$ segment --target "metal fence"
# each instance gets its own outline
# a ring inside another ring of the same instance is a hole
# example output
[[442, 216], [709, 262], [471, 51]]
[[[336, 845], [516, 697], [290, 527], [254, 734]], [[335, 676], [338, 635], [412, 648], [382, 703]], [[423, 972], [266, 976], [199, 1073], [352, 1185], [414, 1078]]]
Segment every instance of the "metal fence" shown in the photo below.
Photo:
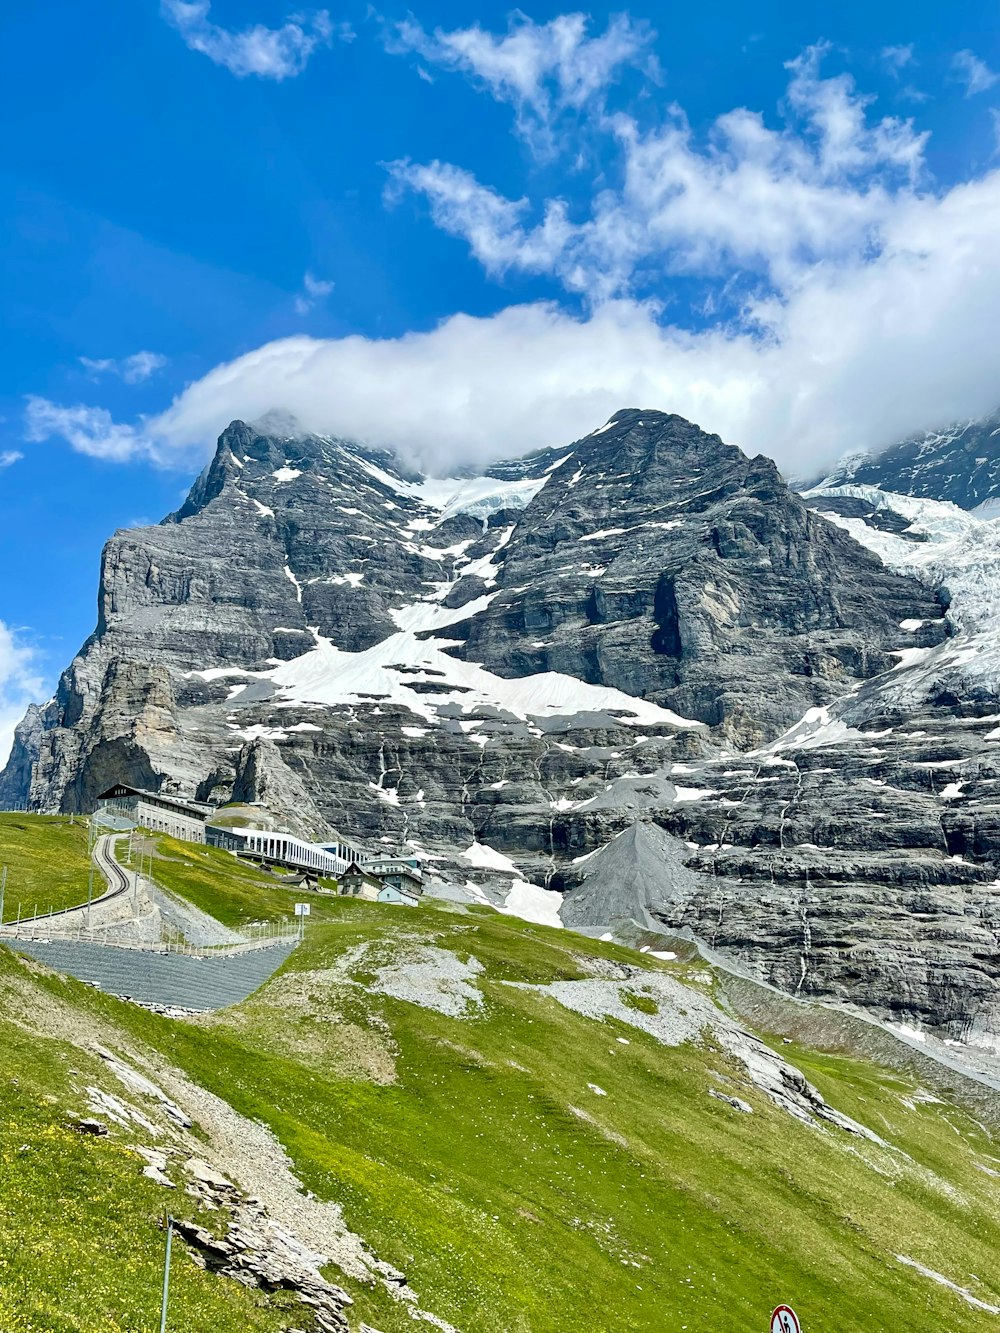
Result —
[[[91, 908], [127, 892], [135, 893], [139, 883], [146, 880], [151, 888], [157, 887], [151, 873], [152, 855], [149, 856], [150, 874], [143, 874], [119, 863], [111, 849], [106, 866], [100, 864], [98, 844], [103, 833], [112, 841], [129, 831], [129, 863], [132, 851], [131, 834], [136, 824], [105, 811], [89, 816], [69, 816], [69, 822], [85, 824], [88, 830], [88, 851], [91, 857], [88, 902], [61, 909], [41, 912], [22, 918], [20, 901], [17, 918], [4, 921], [6, 867], [0, 867], [0, 940], [30, 941], [48, 943], [54, 940], [99, 944], [104, 947], [159, 954], [175, 954], [197, 958], [225, 957], [297, 942], [302, 938], [302, 920], [251, 923], [240, 930], [244, 940], [218, 945], [193, 945], [179, 932], [167, 925], [158, 941], [131, 941], [105, 938], [108, 933], [126, 931], [131, 921], [127, 918], [102, 926], [91, 926]], [[108, 892], [93, 896], [94, 873], [98, 868], [108, 881]], [[78, 924], [67, 929], [52, 930], [52, 921], [77, 917]], [[120, 876], [122, 886], [116, 889], [111, 880]], [[145, 857], [140, 850], [140, 868]]]
[[94, 943], [104, 947], [159, 954], [176, 954], [191, 957], [219, 957], [232, 956], [300, 941], [300, 926], [293, 922], [264, 923], [243, 929], [243, 933], [248, 936], [244, 941], [212, 946], [197, 946], [180, 937], [152, 942], [127, 942], [102, 938], [104, 932], [100, 928], [92, 930], [82, 924], [75, 929], [56, 932], [45, 932], [42, 917], [0, 925], [0, 939], [30, 941], [45, 943], [56, 941]]

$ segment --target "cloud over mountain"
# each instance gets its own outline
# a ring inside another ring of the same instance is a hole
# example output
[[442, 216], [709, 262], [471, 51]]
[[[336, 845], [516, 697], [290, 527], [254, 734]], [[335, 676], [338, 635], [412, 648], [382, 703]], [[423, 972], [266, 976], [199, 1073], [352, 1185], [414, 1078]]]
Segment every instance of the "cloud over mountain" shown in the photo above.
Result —
[[[604, 95], [623, 66], [647, 59], [647, 31], [624, 20], [592, 38], [579, 15], [545, 25], [518, 19], [500, 36], [475, 28], [430, 34], [408, 21], [391, 40], [438, 66], [463, 72], [485, 93], [513, 111], [515, 131], [533, 142], [567, 107], [585, 116], [610, 156], [588, 199], [580, 200], [576, 164], [566, 163], [564, 195], [538, 185], [559, 178], [556, 167], [526, 175], [526, 194], [511, 198], [458, 163], [399, 161], [389, 165], [391, 191], [423, 200], [435, 225], [458, 239], [490, 277], [506, 282], [518, 274], [544, 278], [558, 296], [508, 305], [486, 315], [453, 314], [430, 328], [396, 337], [282, 338], [218, 366], [183, 390], [166, 410], [133, 423], [117, 422], [104, 408], [30, 400], [29, 437], [63, 436], [74, 449], [116, 460], [139, 456], [186, 465], [205, 456], [227, 421], [277, 409], [293, 414], [305, 428], [399, 448], [432, 469], [486, 460], [583, 435], [624, 404], [676, 411], [748, 449], [769, 454], [790, 472], [810, 470], [850, 450], [878, 448], [913, 431], [990, 411], [1000, 397], [994, 338], [1000, 268], [994, 221], [1000, 209], [1000, 170], [978, 170], [948, 187], [935, 181], [926, 163], [927, 134], [910, 119], [876, 113], [849, 73], [826, 74], [829, 47], [815, 44], [789, 63], [778, 120], [738, 105], [698, 132], [676, 104], [642, 120], [637, 111], [609, 111]], [[299, 301], [314, 301], [326, 285], [315, 280]]]

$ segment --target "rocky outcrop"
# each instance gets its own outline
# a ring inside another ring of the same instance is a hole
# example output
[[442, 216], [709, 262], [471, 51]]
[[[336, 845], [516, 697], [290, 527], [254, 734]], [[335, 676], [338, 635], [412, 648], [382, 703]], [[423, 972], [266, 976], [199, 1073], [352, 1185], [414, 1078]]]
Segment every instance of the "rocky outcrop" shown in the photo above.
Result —
[[[861, 1004], [888, 1020], [916, 1030], [929, 1029], [953, 1042], [990, 1050], [1000, 1049], [1000, 893], [996, 864], [1000, 836], [1000, 754], [985, 738], [996, 726], [992, 718], [968, 715], [961, 724], [931, 709], [896, 724], [816, 738], [815, 744], [684, 766], [672, 799], [666, 796], [639, 822], [582, 864], [563, 866], [552, 884], [567, 891], [564, 913], [568, 923], [602, 927], [624, 918], [695, 936], [758, 978], [803, 998]], [[948, 794], [962, 776], [963, 798]]]
[[6, 766], [0, 774], [0, 809], [17, 809], [26, 801], [31, 790], [35, 768], [39, 761], [45, 727], [45, 713], [36, 704], [30, 704], [23, 719], [16, 727], [11, 754]]
[[[852, 685], [893, 665], [891, 650], [901, 644], [899, 620], [913, 613], [914, 585], [889, 575], [876, 557], [860, 558], [856, 547], [814, 514], [784, 484], [771, 460], [752, 459], [679, 417], [631, 411], [618, 413], [602, 431], [576, 444], [516, 527], [505, 549], [500, 591], [488, 607], [455, 630], [464, 636], [466, 655], [507, 676], [555, 669], [587, 681], [612, 685], [715, 727], [740, 748], [774, 737], [810, 707], [831, 702]], [[916, 594], [929, 620], [943, 615], [932, 598]]]
[[308, 772], [303, 779], [286, 764], [275, 741], [256, 739], [242, 747], [237, 758], [230, 797], [232, 801], [249, 805], [259, 804], [270, 810], [285, 812], [285, 823], [294, 823], [296, 833], [314, 840], [324, 835], [327, 825], [307, 787]]
[[348, 1333], [349, 1325], [344, 1311], [353, 1303], [345, 1290], [325, 1280], [319, 1270], [324, 1256], [311, 1254], [292, 1235], [273, 1223], [260, 1206], [239, 1198], [239, 1192], [225, 1190], [225, 1182], [210, 1190], [214, 1201], [227, 1194], [226, 1201], [233, 1210], [233, 1218], [222, 1235], [216, 1235], [205, 1227], [183, 1219], [176, 1220], [174, 1225], [201, 1266], [219, 1275], [268, 1292], [291, 1291], [305, 1308], [301, 1316], [312, 1333]]
[[917, 435], [896, 443], [879, 454], [855, 454], [846, 457], [821, 480], [811, 479], [806, 486], [836, 487], [848, 484], [873, 485], [887, 492], [950, 502], [969, 510], [1000, 500], [1000, 415], [1000, 411], [981, 419], [963, 422]]

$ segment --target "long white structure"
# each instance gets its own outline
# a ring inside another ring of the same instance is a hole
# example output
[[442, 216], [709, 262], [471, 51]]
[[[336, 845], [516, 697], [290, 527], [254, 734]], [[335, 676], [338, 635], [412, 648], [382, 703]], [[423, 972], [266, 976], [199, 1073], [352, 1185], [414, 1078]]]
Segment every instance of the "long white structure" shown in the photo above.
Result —
[[[231, 846], [235, 841], [237, 854], [248, 859], [310, 871], [316, 874], [337, 877], [350, 863], [322, 847], [285, 833], [238, 827], [224, 829], [225, 842]], [[214, 842], [216, 830], [209, 830], [209, 839]]]
[[339, 860], [341, 870], [345, 869], [353, 862], [364, 859], [359, 848], [343, 840], [338, 833], [336, 840], [320, 845], [322, 849], [332, 855]]
[[356, 846], [335, 835], [335, 839], [325, 844], [312, 843], [287, 833], [238, 826], [232, 827], [212, 824], [212, 817], [221, 817], [217, 807], [132, 787], [126, 784], [118, 784], [102, 793], [98, 800], [98, 808], [156, 832], [162, 832], [185, 841], [204, 843], [229, 851], [238, 856], [264, 864], [339, 879], [350, 866], [359, 864], [389, 887], [414, 898], [422, 891], [422, 875], [418, 858], [383, 854], [366, 855]]

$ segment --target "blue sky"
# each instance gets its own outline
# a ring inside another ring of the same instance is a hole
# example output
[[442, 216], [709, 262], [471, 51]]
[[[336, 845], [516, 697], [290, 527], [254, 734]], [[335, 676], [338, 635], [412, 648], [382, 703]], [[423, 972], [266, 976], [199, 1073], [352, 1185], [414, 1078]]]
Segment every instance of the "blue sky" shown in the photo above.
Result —
[[1000, 297], [1000, 26], [993, 8], [979, 3], [717, 3], [577, 11], [544, 3], [517, 15], [500, 6], [341, 7], [300, 12], [275, 0], [110, 0], [88, 5], [52, 0], [4, 10], [0, 92], [8, 125], [0, 165], [5, 351], [0, 363], [0, 743], [28, 697], [43, 697], [93, 625], [100, 545], [115, 527], [156, 520], [176, 505], [228, 419], [284, 407], [310, 427], [394, 444], [432, 468], [572, 439], [627, 403], [677, 410], [792, 469], [993, 406], [1000, 397], [995, 315]]

